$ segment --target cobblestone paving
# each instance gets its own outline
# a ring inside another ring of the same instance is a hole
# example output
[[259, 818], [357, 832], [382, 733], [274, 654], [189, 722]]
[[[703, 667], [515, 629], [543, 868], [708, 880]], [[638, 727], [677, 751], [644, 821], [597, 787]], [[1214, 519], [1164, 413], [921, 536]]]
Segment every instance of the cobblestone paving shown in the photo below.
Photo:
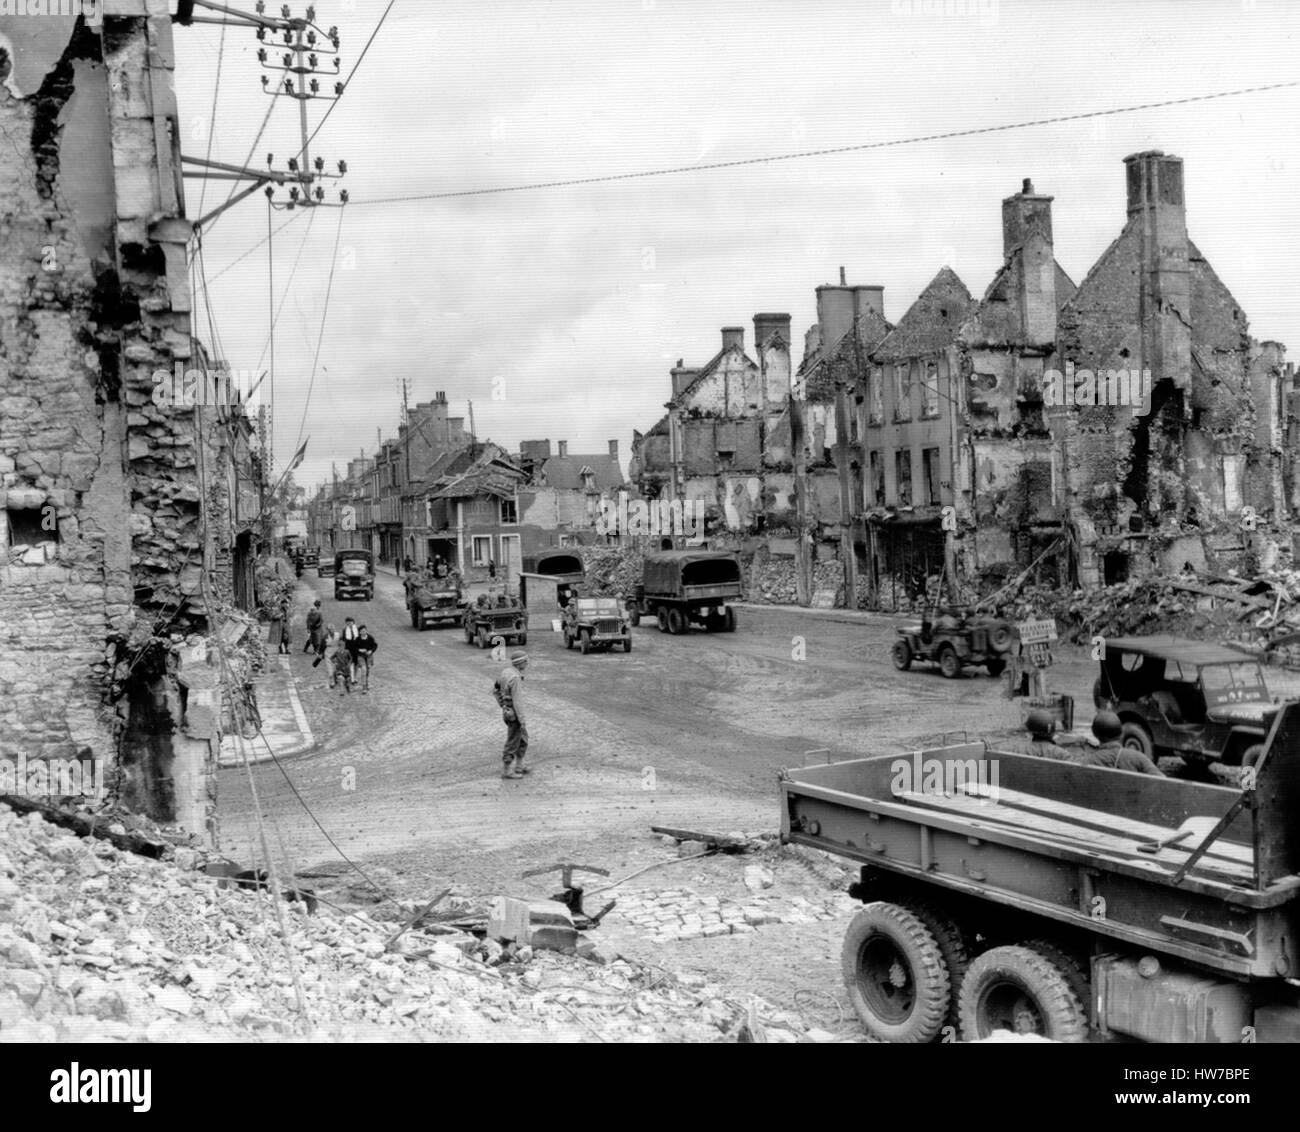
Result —
[[845, 893], [831, 894], [819, 902], [800, 896], [778, 898], [755, 894], [743, 902], [712, 895], [703, 895], [690, 887], [626, 893], [620, 896], [615, 910], [610, 915], [637, 927], [651, 940], [663, 942], [753, 933], [768, 924], [804, 925], [835, 919], [861, 905]]

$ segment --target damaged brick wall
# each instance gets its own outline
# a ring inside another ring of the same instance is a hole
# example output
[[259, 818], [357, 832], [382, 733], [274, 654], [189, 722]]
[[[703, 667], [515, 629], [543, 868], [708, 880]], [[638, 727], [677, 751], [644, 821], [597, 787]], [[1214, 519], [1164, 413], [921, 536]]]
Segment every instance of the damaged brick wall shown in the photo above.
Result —
[[[183, 214], [172, 78], [171, 22], [164, 6], [148, 5], [155, 15], [116, 16], [114, 8], [145, 12], [146, 5], [108, 3], [101, 28], [89, 28], [81, 18], [34, 20], [0, 16], [0, 123], [19, 160], [0, 163], [6, 206], [0, 222], [0, 463], [5, 501], [0, 616], [20, 647], [0, 657], [0, 745], [32, 755], [65, 756], [86, 745], [98, 756], [116, 751], [122, 801], [163, 821], [177, 816], [168, 783], [181, 723], [175, 677], [150, 643], [155, 624], [182, 631], [208, 628], [201, 590], [203, 545], [193, 409], [154, 403], [154, 372], [191, 358], [186, 248], [191, 229]], [[41, 539], [23, 512], [50, 516]]]

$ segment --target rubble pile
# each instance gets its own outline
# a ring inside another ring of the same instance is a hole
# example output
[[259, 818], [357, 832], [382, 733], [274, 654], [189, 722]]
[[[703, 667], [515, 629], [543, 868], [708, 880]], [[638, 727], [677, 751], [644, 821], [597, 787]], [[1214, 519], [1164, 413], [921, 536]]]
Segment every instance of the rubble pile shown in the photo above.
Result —
[[605, 596], [630, 597], [642, 579], [643, 554], [639, 549], [633, 548], [593, 546], [584, 548], [582, 553], [586, 571], [586, 585], [592, 596]]
[[[796, 560], [792, 557], [770, 557], [765, 560], [756, 558], [747, 575], [749, 579], [748, 596], [750, 601], [774, 604], [795, 604], [798, 599], [796, 572]], [[844, 587], [843, 568], [837, 560], [815, 562], [812, 573], [812, 592], [831, 591], [835, 594], [834, 606], [842, 608]]]
[[295, 573], [288, 560], [282, 557], [265, 555], [259, 557], [255, 571], [256, 597], [259, 613], [264, 617], [275, 617], [287, 605], [291, 607], [296, 587]]
[[[307, 1036], [323, 1040], [645, 1040], [712, 1041], [737, 1039], [755, 1005], [727, 1001], [715, 984], [614, 957], [602, 964], [443, 929], [436, 936], [414, 928], [402, 934], [364, 912], [346, 915], [325, 905], [311, 916], [300, 901], [281, 904], [293, 966], [270, 893], [220, 887], [215, 877], [177, 866], [201, 860], [193, 851], [178, 851], [176, 862], [158, 862], [120, 851], [108, 842], [69, 835], [32, 814], [22, 817], [0, 804], [0, 1041], [37, 1042], [101, 1040], [277, 1040]], [[798, 1021], [759, 1003], [770, 1041], [809, 1040]], [[295, 980], [301, 989], [311, 1029], [298, 1013]]]

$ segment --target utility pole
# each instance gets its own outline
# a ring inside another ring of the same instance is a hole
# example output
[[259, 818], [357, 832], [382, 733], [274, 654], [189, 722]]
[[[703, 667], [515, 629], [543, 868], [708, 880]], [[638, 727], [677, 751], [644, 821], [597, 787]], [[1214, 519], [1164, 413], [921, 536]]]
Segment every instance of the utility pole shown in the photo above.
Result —
[[470, 442], [471, 458], [475, 458], [477, 454], [476, 447], [476, 435], [474, 421], [472, 401], [467, 401], [470, 421]]

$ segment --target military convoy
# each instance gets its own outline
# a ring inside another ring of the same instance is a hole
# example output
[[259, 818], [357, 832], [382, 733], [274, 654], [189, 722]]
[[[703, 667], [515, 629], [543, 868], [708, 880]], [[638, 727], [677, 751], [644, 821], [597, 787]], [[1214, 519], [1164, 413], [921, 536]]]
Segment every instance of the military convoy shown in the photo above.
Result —
[[463, 608], [462, 623], [466, 643], [485, 649], [500, 641], [509, 645], [525, 645], [527, 641], [528, 611], [517, 598], [503, 590], [496, 592], [481, 592]]
[[373, 600], [375, 577], [372, 551], [356, 548], [337, 550], [334, 556], [334, 600], [361, 598], [368, 601]]
[[570, 598], [562, 613], [562, 631], [566, 648], [571, 649], [577, 646], [584, 655], [597, 649], [606, 650], [620, 646], [625, 653], [632, 650], [631, 624], [627, 611], [621, 608], [617, 599], [612, 597], [591, 597], [575, 596]]
[[418, 573], [409, 573], [404, 581], [406, 605], [413, 629], [422, 631], [432, 625], [461, 622], [463, 618], [463, 600], [459, 575], [449, 572], [440, 577], [429, 571], [425, 570]]

